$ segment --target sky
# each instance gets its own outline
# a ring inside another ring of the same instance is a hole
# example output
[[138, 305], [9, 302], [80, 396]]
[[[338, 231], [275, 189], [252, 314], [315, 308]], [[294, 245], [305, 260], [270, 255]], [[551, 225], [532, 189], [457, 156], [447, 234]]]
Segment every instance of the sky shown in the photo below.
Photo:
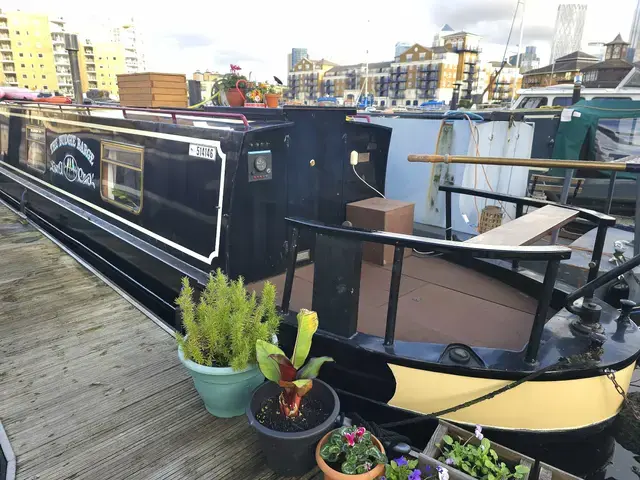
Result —
[[[98, 4], [80, 0], [53, 2], [49, 0], [4, 0], [0, 6], [5, 11], [20, 10], [47, 13], [56, 17], [63, 15], [70, 30], [88, 33], [96, 22], [134, 20], [144, 38], [148, 70], [191, 74], [197, 69], [227, 72], [231, 63], [241, 66], [243, 74], [262, 81], [271, 79], [274, 74], [285, 81], [287, 55], [293, 47], [307, 47], [311, 58], [325, 58], [340, 64], [360, 63], [368, 57], [370, 62], [392, 60], [396, 42], [421, 43], [429, 47], [435, 34], [446, 22], [455, 30], [464, 30], [482, 36], [483, 60], [498, 61], [502, 59], [510, 26], [518, 0], [406, 0], [397, 3], [386, 1], [325, 0], [319, 3], [296, 0], [281, 0], [274, 2], [247, 0], [241, 2], [214, 0], [187, 0], [183, 9], [162, 9], [162, 5], [175, 6], [175, 2], [150, 2], [142, 0], [112, 0]], [[609, 42], [619, 33], [628, 41], [635, 5], [639, 0], [584, 0], [577, 2], [554, 0], [526, 0], [523, 45], [536, 45], [543, 66], [548, 63], [557, 8], [559, 3], [583, 3], [588, 5], [583, 46], [592, 41]], [[518, 13], [508, 51], [512, 55], [517, 53], [522, 6]]]

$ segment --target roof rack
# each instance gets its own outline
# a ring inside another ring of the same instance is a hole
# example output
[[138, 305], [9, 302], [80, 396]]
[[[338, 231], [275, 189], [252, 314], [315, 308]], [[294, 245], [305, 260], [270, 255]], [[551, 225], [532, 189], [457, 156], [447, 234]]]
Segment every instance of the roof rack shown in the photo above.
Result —
[[135, 112], [156, 113], [170, 115], [172, 119], [173, 124], [177, 124], [177, 116], [219, 118], [236, 119], [241, 121], [244, 125], [245, 131], [251, 128], [245, 114], [237, 113], [208, 112], [200, 111], [191, 111], [163, 109], [155, 108], [133, 107], [98, 105], [60, 104], [51, 104], [28, 101], [21, 101], [17, 100], [10, 102], [15, 104], [34, 106], [40, 109], [57, 109], [64, 114], [65, 109], [73, 108], [77, 109], [86, 110], [87, 114], [91, 116], [91, 109], [118, 110], [122, 111], [123, 117], [127, 119], [127, 112]]

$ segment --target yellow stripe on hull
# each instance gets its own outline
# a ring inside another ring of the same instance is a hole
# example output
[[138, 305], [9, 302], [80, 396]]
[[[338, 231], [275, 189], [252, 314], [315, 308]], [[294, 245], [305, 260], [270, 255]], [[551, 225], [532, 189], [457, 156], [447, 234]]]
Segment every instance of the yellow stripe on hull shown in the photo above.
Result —
[[[493, 398], [444, 416], [446, 420], [468, 424], [478, 424], [499, 429], [543, 432], [576, 430], [599, 424], [615, 416], [620, 409], [623, 399], [611, 382], [604, 374], [600, 376], [568, 380], [526, 382]], [[446, 409], [492, 392], [512, 382], [508, 381], [448, 374], [389, 364], [396, 381], [396, 391], [388, 405], [424, 414]], [[635, 362], [616, 373], [616, 379], [626, 392], [635, 366]]]

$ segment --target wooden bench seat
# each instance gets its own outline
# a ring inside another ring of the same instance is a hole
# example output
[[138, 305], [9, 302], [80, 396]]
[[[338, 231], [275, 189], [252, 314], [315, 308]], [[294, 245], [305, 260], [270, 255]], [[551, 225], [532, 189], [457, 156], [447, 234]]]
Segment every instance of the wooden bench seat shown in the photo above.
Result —
[[[564, 177], [560, 177], [536, 174], [532, 174], [530, 180], [528, 191], [531, 197], [542, 196], [546, 198], [554, 200], [549, 194], [559, 196], [562, 190], [564, 181]], [[571, 196], [574, 198], [581, 192], [585, 178], [572, 178], [570, 187], [572, 190]]]
[[578, 211], [551, 205], [547, 205], [537, 210], [510, 221], [496, 228], [467, 240], [466, 243], [470, 243], [487, 245], [520, 246], [530, 245], [552, 231], [569, 223], [578, 216]]

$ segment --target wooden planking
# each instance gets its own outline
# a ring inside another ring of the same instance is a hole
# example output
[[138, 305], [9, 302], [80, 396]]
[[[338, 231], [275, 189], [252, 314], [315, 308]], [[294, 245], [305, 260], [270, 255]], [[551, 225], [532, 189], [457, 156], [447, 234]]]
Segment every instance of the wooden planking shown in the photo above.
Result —
[[177, 89], [182, 89], [187, 90], [186, 84], [175, 82], [168, 82], [156, 80], [138, 80], [132, 81], [130, 80], [122, 83], [128, 89], [149, 87], [158, 88], [165, 88], [179, 90]]
[[154, 93], [158, 94], [171, 95], [178, 95], [182, 93], [186, 92], [186, 87], [182, 88], [153, 87], [148, 85], [147, 86], [137, 87], [133, 87], [131, 88], [127, 87], [125, 91], [127, 96], [138, 95], [149, 95]]
[[516, 246], [530, 245], [546, 235], [553, 230], [569, 223], [578, 216], [578, 211], [551, 205], [547, 205], [533, 212], [520, 217], [482, 234], [476, 236], [466, 241], [468, 243], [491, 245]]
[[[12, 212], [0, 204], [0, 390], [0, 416], [16, 455], [18, 479], [149, 479], [246, 478], [272, 480], [280, 478], [266, 467], [255, 436], [244, 418], [217, 419], [206, 412], [187, 373], [179, 363], [173, 339], [103, 282], [81, 266], [31, 226], [20, 222]], [[321, 478], [315, 470], [303, 479]]]
[[117, 79], [118, 83], [123, 83], [145, 81], [157, 81], [186, 84], [186, 76], [183, 74], [170, 74], [166, 73], [144, 72], [146, 73], [124, 74], [117, 75]]

